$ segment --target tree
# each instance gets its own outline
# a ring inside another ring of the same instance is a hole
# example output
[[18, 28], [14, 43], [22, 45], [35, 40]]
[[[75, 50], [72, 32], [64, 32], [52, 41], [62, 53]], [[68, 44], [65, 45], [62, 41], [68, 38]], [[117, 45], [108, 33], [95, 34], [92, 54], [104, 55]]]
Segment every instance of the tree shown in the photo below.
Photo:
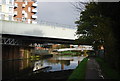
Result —
[[[99, 26], [100, 26], [99, 22], [102, 21], [101, 15], [98, 11], [98, 8], [96, 3], [90, 3], [86, 5], [86, 7], [85, 11], [82, 11], [81, 13], [80, 20], [79, 20], [75, 22], [77, 25], [78, 29], [77, 30], [77, 34], [81, 35], [79, 37], [80, 42], [81, 41], [86, 41], [86, 43], [91, 44], [93, 44], [93, 42], [98, 41], [96, 42], [100, 41], [98, 42], [102, 41], [101, 44], [103, 41], [102, 33], [103, 35], [103, 33]], [[83, 43], [84, 45], [84, 42]]]
[[[109, 62], [113, 67], [117, 69], [120, 68], [120, 61], [119, 63], [120, 56], [119, 54], [120, 50], [119, 52], [120, 46], [117, 44], [120, 42], [118, 32], [119, 34], [119, 30], [118, 27], [120, 27], [120, 12], [118, 12], [120, 9], [120, 2], [118, 3], [103, 3], [100, 2], [98, 3], [93, 2], [86, 4], [85, 8], [86, 8], [83, 12], [82, 10], [79, 20], [75, 22], [77, 24], [78, 30], [77, 28], [77, 33], [75, 33], [79, 35], [79, 39], [75, 40], [78, 42], [84, 44], [93, 44], [93, 45], [96, 51], [98, 46], [103, 45], [105, 49], [105, 60]], [[111, 11], [113, 12], [115, 13], [111, 13]]]

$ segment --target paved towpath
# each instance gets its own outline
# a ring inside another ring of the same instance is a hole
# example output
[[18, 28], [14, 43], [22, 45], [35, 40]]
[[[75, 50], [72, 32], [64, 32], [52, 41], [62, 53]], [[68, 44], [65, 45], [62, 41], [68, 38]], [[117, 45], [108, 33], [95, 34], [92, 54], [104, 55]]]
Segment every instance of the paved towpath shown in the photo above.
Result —
[[99, 65], [95, 60], [94, 57], [89, 57], [88, 60], [86, 71], [86, 75], [85, 79], [87, 80], [88, 79], [104, 79], [104, 78], [101, 73], [101, 71]]

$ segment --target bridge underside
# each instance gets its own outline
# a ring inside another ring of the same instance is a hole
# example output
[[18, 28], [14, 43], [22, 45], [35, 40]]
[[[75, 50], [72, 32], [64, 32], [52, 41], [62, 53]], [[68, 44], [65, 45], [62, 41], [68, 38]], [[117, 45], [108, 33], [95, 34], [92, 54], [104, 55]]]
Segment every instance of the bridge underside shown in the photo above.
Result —
[[49, 43], [58, 44], [73, 44], [75, 40], [64, 39], [50, 38], [44, 37], [40, 37], [26, 36], [19, 35], [7, 34], [2, 34], [2, 44], [5, 45], [23, 45], [21, 46], [27, 45], [28, 47], [28, 45], [36, 43], [41, 44]]

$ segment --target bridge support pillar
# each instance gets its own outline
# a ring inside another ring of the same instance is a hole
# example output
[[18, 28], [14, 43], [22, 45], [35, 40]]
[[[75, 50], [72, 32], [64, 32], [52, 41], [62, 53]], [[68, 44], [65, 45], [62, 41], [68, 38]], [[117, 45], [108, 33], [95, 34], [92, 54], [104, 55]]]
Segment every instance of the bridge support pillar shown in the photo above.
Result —
[[21, 59], [25, 59], [30, 58], [32, 49], [33, 48], [27, 47], [13, 46], [7, 45], [3, 45], [2, 48], [2, 60], [10, 60]]
[[2, 48], [2, 59], [5, 60], [19, 59], [20, 55], [19, 57], [19, 47], [17, 46], [11, 46], [3, 45]]
[[26, 59], [30, 58], [32, 50], [32, 48], [26, 47], [20, 47], [19, 52], [20, 50], [20, 59]]

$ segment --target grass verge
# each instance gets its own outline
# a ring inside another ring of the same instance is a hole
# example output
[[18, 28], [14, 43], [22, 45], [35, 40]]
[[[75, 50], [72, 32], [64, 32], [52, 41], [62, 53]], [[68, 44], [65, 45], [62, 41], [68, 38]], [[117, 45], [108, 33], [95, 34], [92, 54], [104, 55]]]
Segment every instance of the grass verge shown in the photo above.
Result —
[[67, 81], [79, 81], [83, 79], [85, 79], [86, 67], [88, 58], [84, 58], [77, 67], [72, 73], [69, 77]]
[[96, 60], [99, 64], [103, 73], [103, 75], [104, 75], [106, 79], [120, 79], [120, 74], [115, 70], [109, 66], [109, 64], [104, 61], [104, 59], [97, 57]]

